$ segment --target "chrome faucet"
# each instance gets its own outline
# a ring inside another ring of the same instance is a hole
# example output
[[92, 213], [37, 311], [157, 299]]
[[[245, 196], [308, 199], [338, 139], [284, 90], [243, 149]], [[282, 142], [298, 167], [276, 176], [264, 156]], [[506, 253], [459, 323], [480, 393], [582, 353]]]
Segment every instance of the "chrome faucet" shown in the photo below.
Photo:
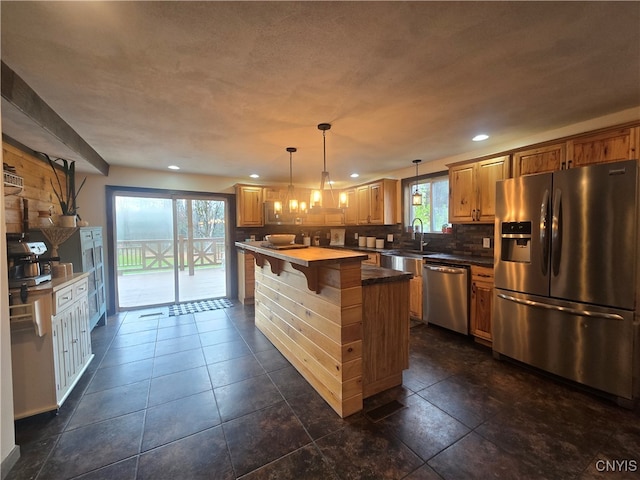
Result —
[[414, 231], [414, 240], [415, 238], [415, 232], [414, 227], [416, 223], [416, 221], [418, 221], [420, 225], [420, 247], [419, 249], [421, 253], [423, 251], [424, 243], [424, 228], [423, 223], [421, 219], [417, 217], [415, 217], [411, 224], [411, 227]]

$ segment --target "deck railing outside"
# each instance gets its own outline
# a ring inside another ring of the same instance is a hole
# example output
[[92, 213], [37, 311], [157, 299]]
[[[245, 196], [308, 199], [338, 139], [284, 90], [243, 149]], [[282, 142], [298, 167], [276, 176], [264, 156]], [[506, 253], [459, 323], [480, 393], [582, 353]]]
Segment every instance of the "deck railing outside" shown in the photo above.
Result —
[[[159, 240], [130, 240], [117, 242], [117, 265], [119, 274], [134, 273], [139, 273], [143, 271], [157, 271], [173, 269], [175, 263], [173, 241], [169, 239]], [[196, 267], [204, 268], [224, 265], [225, 259], [225, 237], [200, 238], [194, 239], [179, 237], [178, 244], [178, 266], [180, 270], [188, 269], [192, 276]]]

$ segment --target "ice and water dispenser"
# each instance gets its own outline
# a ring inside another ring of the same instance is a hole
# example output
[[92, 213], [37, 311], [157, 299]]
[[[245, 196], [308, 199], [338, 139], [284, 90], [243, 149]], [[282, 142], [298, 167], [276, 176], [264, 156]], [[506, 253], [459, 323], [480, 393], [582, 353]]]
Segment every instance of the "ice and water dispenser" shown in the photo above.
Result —
[[504, 261], [526, 263], [530, 263], [531, 259], [531, 243], [532, 221], [525, 222], [501, 222], [501, 260]]

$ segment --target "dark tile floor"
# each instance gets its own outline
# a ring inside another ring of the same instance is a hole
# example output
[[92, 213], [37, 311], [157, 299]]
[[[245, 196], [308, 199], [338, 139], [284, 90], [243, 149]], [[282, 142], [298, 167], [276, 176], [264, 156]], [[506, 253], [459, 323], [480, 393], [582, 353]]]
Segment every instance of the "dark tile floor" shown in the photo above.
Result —
[[[509, 363], [494, 360], [490, 351], [457, 334], [420, 324], [411, 329], [411, 368], [405, 372], [403, 385], [365, 401], [365, 411], [341, 420], [253, 325], [253, 308], [239, 305], [233, 308], [169, 318], [166, 308], [129, 312], [109, 319], [108, 325], [92, 332], [95, 360], [57, 416], [44, 414], [17, 422], [17, 441], [23, 454], [7, 479], [218, 479], [443, 479], [538, 479], [637, 478], [640, 474], [640, 413], [619, 408], [607, 401]], [[379, 418], [379, 410], [396, 404], [390, 415]], [[615, 466], [618, 472], [605, 471]]]

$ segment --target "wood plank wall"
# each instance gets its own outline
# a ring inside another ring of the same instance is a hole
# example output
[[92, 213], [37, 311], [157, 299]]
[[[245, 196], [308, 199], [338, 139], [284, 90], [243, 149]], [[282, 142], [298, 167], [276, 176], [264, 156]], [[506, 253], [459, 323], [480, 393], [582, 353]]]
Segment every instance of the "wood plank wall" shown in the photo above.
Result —
[[[55, 216], [61, 214], [60, 206], [51, 186], [51, 181], [56, 182], [55, 175], [47, 162], [24, 152], [3, 141], [3, 162], [16, 168], [16, 175], [21, 176], [24, 182], [23, 191], [15, 195], [5, 195], [5, 213], [7, 233], [19, 233], [23, 231], [23, 200], [27, 199], [29, 224], [30, 228], [35, 228], [39, 227], [38, 211], [47, 211], [52, 205]], [[62, 175], [63, 188], [67, 188]]]
[[360, 261], [319, 267], [320, 294], [307, 289], [307, 281], [303, 274], [293, 269], [289, 263], [285, 262], [283, 271], [278, 275], [273, 274], [268, 263], [255, 269], [255, 324], [340, 416], [345, 417], [362, 409], [362, 347], [363, 343], [361, 267]]

